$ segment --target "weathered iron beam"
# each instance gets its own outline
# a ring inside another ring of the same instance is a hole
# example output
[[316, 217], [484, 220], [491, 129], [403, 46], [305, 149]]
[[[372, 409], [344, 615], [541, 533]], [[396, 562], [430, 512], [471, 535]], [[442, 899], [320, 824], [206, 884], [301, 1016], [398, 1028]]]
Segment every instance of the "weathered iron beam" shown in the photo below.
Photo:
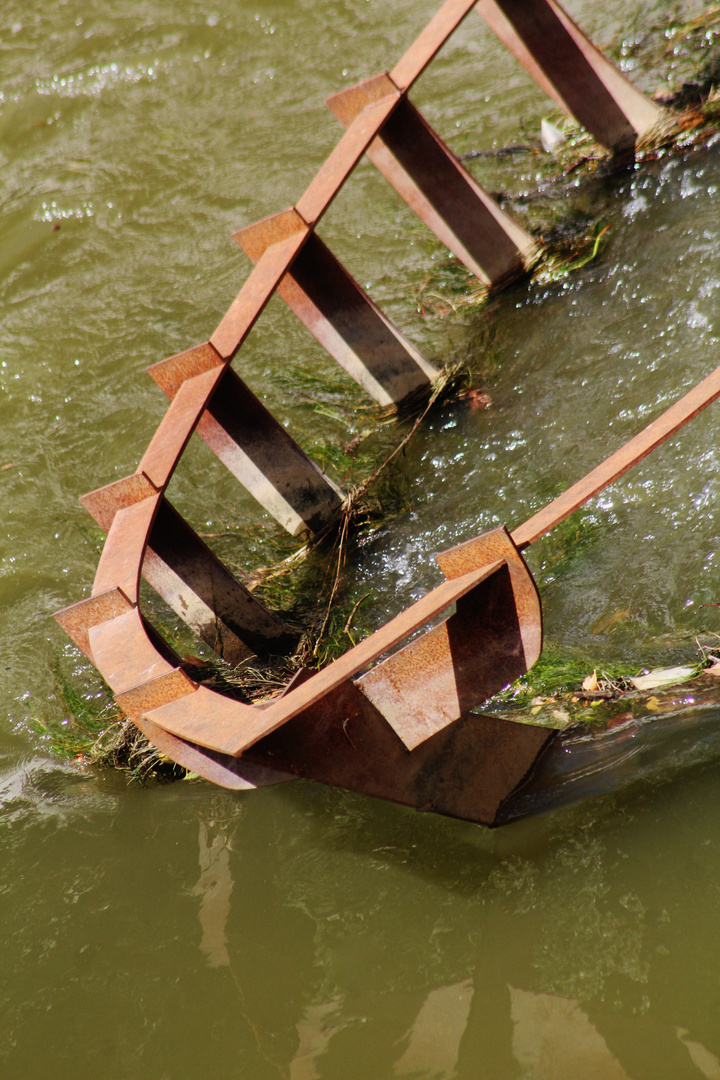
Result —
[[618, 152], [631, 150], [639, 138], [648, 132], [660, 118], [661, 110], [622, 74], [585, 35], [555, 0], [479, 0], [475, 7], [478, 13], [542, 88], [558, 105], [575, 118], [602, 144]]
[[[162, 499], [151, 526], [142, 566], [143, 576], [169, 607], [203, 640], [228, 662], [235, 665], [255, 654], [284, 653], [296, 643], [297, 635], [243, 587], [167, 500]], [[146, 498], [153, 490], [148, 480], [140, 473], [82, 496], [81, 502], [102, 528], [108, 533], [116, 513]]]
[[[303, 537], [317, 532], [331, 520], [342, 504], [343, 493], [304, 452], [283, 427], [230, 367], [226, 367], [196, 426], [196, 432], [251, 494], [291, 535]], [[177, 394], [184, 381], [202, 372], [212, 362], [214, 350], [207, 344], [165, 360], [148, 368], [149, 374], [170, 398]]]
[[[278, 286], [278, 294], [324, 347], [358, 384], [380, 405], [399, 403], [411, 393], [429, 384], [438, 372], [382, 312], [318, 236], [312, 233]], [[234, 238], [254, 262], [261, 258], [268, 244], [284, 231], [296, 229], [299, 215], [292, 209], [234, 232]]]
[[[522, 272], [536, 247], [533, 239], [497, 205], [490, 195], [473, 179], [408, 99], [403, 97], [383, 124], [376, 139], [368, 146], [367, 156], [411, 208], [450, 251], [487, 285], [499, 285]], [[359, 112], [376, 100], [385, 98], [395, 87], [389, 75], [382, 74], [327, 98], [327, 104], [344, 126], [352, 124]]]

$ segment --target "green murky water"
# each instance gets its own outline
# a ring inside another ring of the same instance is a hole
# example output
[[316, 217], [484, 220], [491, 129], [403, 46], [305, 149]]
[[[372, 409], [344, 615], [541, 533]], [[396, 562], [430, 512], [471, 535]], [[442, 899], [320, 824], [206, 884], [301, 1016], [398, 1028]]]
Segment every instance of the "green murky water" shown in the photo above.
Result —
[[[4, 645], [0, 682], [0, 1075], [4, 1078], [227, 1078], [487, 1080], [671, 1080], [720, 1077], [720, 770], [710, 742], [687, 771], [668, 769], [653, 781], [493, 833], [304, 783], [233, 797], [197, 782], [143, 790], [114, 775], [84, 776], [52, 756], [32, 720], [53, 713], [51, 662], [57, 657], [95, 695], [102, 690], [49, 616], [87, 593], [100, 544], [76, 496], [133, 470], [166, 405], [142, 368], [208, 337], [249, 271], [229, 232], [295, 201], [340, 133], [322, 102], [326, 94], [393, 63], [435, 9], [431, 2], [204, 4], [183, 0], [3, 2], [0, 26], [0, 480], [5, 528], [0, 556]], [[358, 595], [373, 591], [361, 617], [368, 628], [437, 582], [430, 553], [501, 521], [515, 526], [716, 365], [720, 327], [719, 144], [697, 154], [634, 171], [594, 199], [612, 233], [604, 258], [564, 284], [507, 294], [489, 323], [497, 366], [487, 412], [449, 406], [427, 423], [402, 462], [410, 509], [363, 547], [349, 582]], [[552, 539], [533, 552], [551, 643], [645, 663], [691, 659], [697, 630], [719, 631], [717, 568], [718, 406], [590, 505], [581, 526], [592, 541], [558, 564]], [[472, 349], [478, 325], [422, 321], [412, 299], [439, 253], [371, 168], [363, 165], [322, 226], [323, 235], [371, 293], [430, 356]], [[515, 139], [520, 117], [535, 132], [548, 105], [474, 21], [468, 20], [418, 88], [416, 100], [457, 150]], [[344, 437], [343, 425], [316, 415], [305, 389], [314, 377], [324, 405], [360, 403], [361, 397], [276, 301], [242, 353], [243, 374], [308, 449], [323, 457], [323, 440]], [[200, 446], [185, 457], [172, 497], [200, 528], [249, 525], [238, 555], [251, 570], [272, 542], [259, 511]], [[575, 0], [568, 8], [601, 42], [648, 14], [648, 4]]]

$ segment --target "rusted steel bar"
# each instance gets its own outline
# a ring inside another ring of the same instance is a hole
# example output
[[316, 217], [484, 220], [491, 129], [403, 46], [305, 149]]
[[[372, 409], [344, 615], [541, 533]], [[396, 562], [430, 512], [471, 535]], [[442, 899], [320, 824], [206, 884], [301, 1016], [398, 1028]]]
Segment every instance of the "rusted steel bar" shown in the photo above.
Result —
[[[297, 635], [242, 586], [167, 500], [163, 498], [152, 525], [142, 566], [143, 576], [169, 607], [203, 640], [229, 663], [235, 665], [256, 654], [283, 653], [297, 642]], [[101, 527], [108, 533], [116, 512], [146, 498], [151, 485], [142, 474], [137, 474], [82, 496], [81, 502]]]
[[[518, 275], [529, 263], [536, 248], [534, 240], [499, 207], [487, 192], [473, 179], [407, 98], [403, 97], [367, 150], [368, 157], [409, 206], [448, 248], [485, 284], [497, 286]], [[354, 123], [359, 110], [367, 108], [369, 102], [385, 98], [393, 84], [388, 74], [382, 74], [327, 98], [328, 106], [345, 126]]]
[[[304, 538], [318, 531], [330, 522], [341, 506], [344, 494], [304, 452], [233, 370], [228, 367], [220, 374], [216, 388], [208, 399], [205, 409], [197, 424], [196, 432], [261, 505], [292, 535]], [[212, 360], [212, 347], [200, 347], [152, 366], [147, 371], [171, 399], [187, 379], [193, 376], [195, 364], [199, 371]]]
[[400, 94], [394, 87], [387, 95], [366, 105], [354, 118], [340, 141], [320, 169], [308, 188], [297, 202], [295, 209], [308, 225], [315, 226], [326, 211], [352, 172], [385, 121], [400, 101]]
[[[437, 371], [379, 309], [318, 236], [313, 233], [278, 286], [277, 292], [323, 346], [365, 391], [382, 406], [399, 403], [411, 393], [430, 384]], [[268, 238], [276, 238], [282, 227], [293, 228], [292, 211], [287, 211], [235, 232], [234, 238], [252, 260], [256, 261], [263, 255]]]
[[389, 74], [392, 81], [401, 91], [407, 92], [416, 80], [422, 74], [438, 52], [476, 4], [477, 0], [446, 0], [446, 2], [426, 26], [415, 41]]
[[208, 400], [219, 383], [224, 371], [224, 366], [218, 366], [184, 381], [171, 403], [138, 466], [138, 472], [144, 473], [158, 490], [163, 490], [169, 482], [180, 458], [206, 407]]
[[631, 150], [638, 139], [648, 132], [660, 118], [661, 110], [632, 84], [591, 42], [555, 0], [478, 0], [476, 10], [540, 86], [567, 112], [578, 120], [602, 144], [617, 151]]
[[720, 397], [720, 366], [713, 372], [582, 479], [512, 532], [513, 541], [520, 548], [524, 549], [556, 526], [591, 498], [621, 476], [696, 416], [709, 405]]
[[240, 292], [211, 337], [210, 343], [223, 360], [230, 360], [240, 347], [274, 293], [280, 280], [309, 236], [309, 229], [304, 227], [295, 234], [269, 247], [250, 275]]

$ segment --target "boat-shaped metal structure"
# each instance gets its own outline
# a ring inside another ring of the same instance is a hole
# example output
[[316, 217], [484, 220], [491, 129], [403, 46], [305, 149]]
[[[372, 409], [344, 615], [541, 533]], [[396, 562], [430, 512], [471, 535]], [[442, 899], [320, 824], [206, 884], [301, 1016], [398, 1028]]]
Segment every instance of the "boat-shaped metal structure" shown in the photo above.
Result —
[[160, 750], [189, 769], [224, 787], [242, 789], [304, 777], [473, 821], [494, 824], [555, 736], [547, 729], [472, 711], [535, 663], [542, 648], [542, 604], [522, 552], [720, 395], [720, 368], [575, 486], [511, 532], [502, 527], [436, 556], [444, 580], [432, 591], [321, 671], [300, 670], [279, 696], [259, 704], [245, 704], [198, 683], [140, 610], [140, 582], [143, 577], [181, 619], [230, 664], [293, 650], [294, 631], [241, 584], [169, 502], [166, 489], [193, 433], [199, 435], [264, 508], [294, 536], [307, 537], [326, 527], [343, 505], [344, 494], [303, 451], [231, 366], [270, 298], [277, 292], [343, 368], [379, 405], [396, 405], [431, 386], [438, 372], [352, 278], [316, 230], [323, 215], [365, 154], [441, 241], [486, 285], [497, 288], [523, 271], [534, 256], [534, 241], [474, 180], [410, 101], [410, 89], [460, 22], [475, 8], [545, 90], [606, 146], [625, 154], [658, 123], [661, 112], [598, 51], [554, 0], [448, 0], [393, 69], [328, 99], [346, 132], [295, 206], [240, 230], [234, 237], [256, 265], [209, 340], [148, 369], [171, 404], [133, 474], [82, 497], [82, 502], [107, 535], [90, 596], [55, 616], [105, 679], [121, 708]]

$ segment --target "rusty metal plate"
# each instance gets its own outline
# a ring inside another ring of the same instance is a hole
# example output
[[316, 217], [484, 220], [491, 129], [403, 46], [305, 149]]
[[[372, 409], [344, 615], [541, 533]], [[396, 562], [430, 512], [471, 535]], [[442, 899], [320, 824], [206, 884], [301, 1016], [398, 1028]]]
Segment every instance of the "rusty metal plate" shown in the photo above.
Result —
[[304, 538], [319, 531], [335, 517], [341, 506], [344, 494], [307, 455], [232, 369], [228, 367], [197, 426], [197, 432], [226, 466], [268, 512], [292, 535]]
[[540, 654], [542, 643], [542, 620], [540, 600], [535, 584], [521, 557], [507, 537], [507, 562], [458, 600], [455, 614], [379, 664], [357, 680], [358, 686], [390, 724], [406, 746], [411, 750], [498, 692], [533, 666]]
[[190, 628], [232, 666], [254, 655], [283, 654], [296, 647], [299, 635], [243, 586], [171, 505], [164, 499], [153, 523], [142, 571], [149, 583]]
[[384, 406], [397, 403], [422, 387], [428, 387], [438, 372], [380, 310], [319, 237], [313, 235], [278, 288], [278, 293], [316, 338], [348, 373], [375, 401]]
[[259, 262], [268, 248], [299, 233], [305, 235], [307, 231], [307, 225], [295, 208], [293, 207], [262, 219], [238, 230], [233, 233], [233, 238], [254, 263]]
[[88, 635], [90, 628], [112, 619], [132, 609], [133, 605], [118, 587], [114, 587], [106, 592], [97, 594], [55, 613], [54, 617], [65, 632], [84, 654], [92, 661]]
[[80, 502], [105, 532], [109, 531], [116, 512], [140, 502], [159, 493], [144, 473], [136, 473], [90, 492], [80, 497]]
[[115, 694], [121, 694], [162, 675], [170, 673], [174, 668], [179, 666], [179, 659], [175, 657], [175, 663], [165, 658], [151, 642], [141, 614], [136, 607], [129, 611], [89, 629], [88, 635], [91, 659]]
[[162, 497], [157, 493], [141, 501], [118, 510], [114, 515], [99, 562], [93, 586], [93, 595], [107, 592], [117, 586], [133, 604], [137, 604], [142, 561], [148, 536]]
[[[536, 251], [535, 240], [512, 219], [472, 177], [409, 101], [404, 98], [382, 128], [367, 150], [368, 157], [403, 199], [449, 250], [486, 284], [499, 285], [521, 273]], [[343, 124], [352, 122], [358, 110], [384, 89], [387, 76], [378, 76], [328, 98], [327, 103]]]
[[466, 716], [437, 733], [410, 752], [378, 711], [353, 683], [346, 683], [244, 753], [241, 759], [310, 779], [394, 801], [410, 807], [492, 825], [506, 799], [525, 778], [554, 737], [556, 732], [495, 717]]
[[[368, 156], [403, 196], [413, 210], [432, 228], [438, 216], [442, 223], [442, 241], [451, 240], [447, 245], [482, 281], [497, 286], [521, 273], [536, 245], [532, 238], [513, 221], [473, 179], [410, 102], [406, 98], [382, 127], [381, 140], [389, 156], [372, 147]], [[426, 214], [428, 204], [435, 214]]]

